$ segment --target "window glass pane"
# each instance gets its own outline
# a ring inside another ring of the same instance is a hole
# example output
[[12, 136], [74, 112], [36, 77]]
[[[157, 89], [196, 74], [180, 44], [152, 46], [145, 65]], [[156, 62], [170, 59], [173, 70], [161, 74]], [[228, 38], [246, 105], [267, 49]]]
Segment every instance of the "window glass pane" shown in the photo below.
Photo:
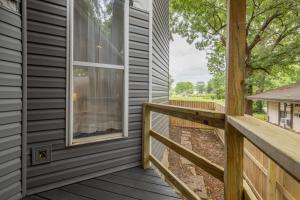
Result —
[[125, 0], [74, 0], [74, 61], [90, 62], [119, 65], [124, 65], [124, 4]]
[[20, 4], [20, 0], [0, 0], [0, 6], [8, 9], [15, 12], [19, 12], [20, 10], [19, 8]]
[[114, 133], [121, 133], [123, 126], [123, 70], [115, 69], [110, 69], [94, 67], [74, 67], [73, 76], [73, 126], [74, 138], [79, 138], [89, 136], [93, 136]]

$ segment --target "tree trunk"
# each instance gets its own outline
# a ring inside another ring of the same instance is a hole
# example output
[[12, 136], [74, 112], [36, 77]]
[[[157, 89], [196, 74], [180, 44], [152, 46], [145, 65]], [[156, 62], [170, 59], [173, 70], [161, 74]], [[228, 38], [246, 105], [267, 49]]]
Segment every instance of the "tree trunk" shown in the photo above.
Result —
[[[252, 115], [253, 113], [253, 101], [248, 99], [245, 99], [246, 103], [245, 104], [245, 114]], [[250, 64], [246, 64], [246, 71], [245, 75], [246, 74], [245, 78], [246, 80], [251, 77], [252, 73], [253, 73], [252, 66]], [[253, 94], [253, 83], [250, 81], [249, 81], [246, 87], [246, 96], [249, 96]]]

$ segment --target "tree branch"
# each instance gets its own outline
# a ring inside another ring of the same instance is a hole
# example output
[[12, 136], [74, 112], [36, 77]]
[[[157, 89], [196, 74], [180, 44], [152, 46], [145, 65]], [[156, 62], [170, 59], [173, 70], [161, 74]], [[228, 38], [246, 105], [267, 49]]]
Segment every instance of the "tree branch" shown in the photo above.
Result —
[[265, 21], [261, 27], [258, 31], [258, 32], [255, 36], [253, 40], [250, 44], [248, 48], [249, 52], [261, 41], [261, 33], [263, 33], [271, 23], [274, 19], [278, 18], [278, 17], [282, 14], [277, 12], [273, 14], [268, 17]]

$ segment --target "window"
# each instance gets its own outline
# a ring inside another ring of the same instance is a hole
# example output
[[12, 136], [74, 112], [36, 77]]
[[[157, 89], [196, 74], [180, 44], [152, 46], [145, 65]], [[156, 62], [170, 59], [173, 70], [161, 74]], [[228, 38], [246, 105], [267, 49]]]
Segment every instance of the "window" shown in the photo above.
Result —
[[69, 25], [70, 45], [70, 63], [68, 73], [69, 98], [68, 125], [68, 145], [72, 145], [111, 139], [127, 136], [128, 106], [127, 100], [128, 96], [128, 13], [128, 7], [129, 3], [125, 0], [70, 0], [70, 21]]
[[1, 0], [0, 2], [0, 6], [10, 10], [14, 12], [15, 12], [19, 13], [20, 11], [20, 0]]

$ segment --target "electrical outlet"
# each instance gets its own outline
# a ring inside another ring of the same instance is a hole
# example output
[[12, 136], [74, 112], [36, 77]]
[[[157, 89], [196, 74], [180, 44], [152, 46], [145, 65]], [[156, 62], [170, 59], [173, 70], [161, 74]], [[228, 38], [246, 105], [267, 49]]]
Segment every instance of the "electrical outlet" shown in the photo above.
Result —
[[47, 163], [51, 162], [52, 152], [52, 146], [50, 145], [43, 145], [45, 146], [40, 146], [32, 147], [32, 165], [35, 165]]

